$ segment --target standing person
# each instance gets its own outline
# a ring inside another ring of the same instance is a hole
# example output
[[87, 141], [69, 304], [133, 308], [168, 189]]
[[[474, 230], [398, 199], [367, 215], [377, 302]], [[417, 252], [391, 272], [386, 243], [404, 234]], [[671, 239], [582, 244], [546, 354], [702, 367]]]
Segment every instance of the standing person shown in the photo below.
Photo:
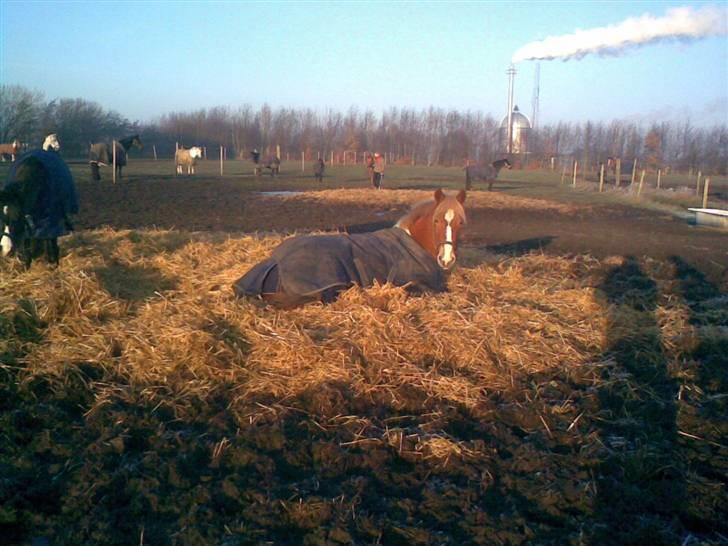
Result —
[[384, 157], [380, 153], [376, 152], [374, 156], [374, 171], [373, 184], [376, 189], [381, 189], [382, 182], [384, 171], [385, 166]]
[[371, 153], [367, 153], [366, 158], [366, 162], [367, 174], [371, 185], [374, 186], [374, 157]]
[[253, 161], [254, 165], [254, 175], [257, 176], [259, 175], [261, 170], [262, 170], [259, 164], [260, 162], [260, 152], [259, 152], [256, 147], [251, 153], [250, 151], [251, 160]]
[[323, 158], [319, 158], [314, 165], [314, 175], [317, 181], [321, 182], [323, 181], [323, 177], [325, 170], [325, 163]]

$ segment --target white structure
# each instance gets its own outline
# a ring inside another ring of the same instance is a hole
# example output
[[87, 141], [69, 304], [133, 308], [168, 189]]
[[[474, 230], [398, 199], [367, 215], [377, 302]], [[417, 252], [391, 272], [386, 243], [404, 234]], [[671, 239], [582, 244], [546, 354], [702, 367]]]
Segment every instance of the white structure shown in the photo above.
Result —
[[500, 125], [499, 134], [499, 147], [504, 153], [513, 154], [522, 154], [528, 152], [531, 124], [527, 117], [519, 111], [518, 106], [515, 106], [509, 115], [505, 116]]

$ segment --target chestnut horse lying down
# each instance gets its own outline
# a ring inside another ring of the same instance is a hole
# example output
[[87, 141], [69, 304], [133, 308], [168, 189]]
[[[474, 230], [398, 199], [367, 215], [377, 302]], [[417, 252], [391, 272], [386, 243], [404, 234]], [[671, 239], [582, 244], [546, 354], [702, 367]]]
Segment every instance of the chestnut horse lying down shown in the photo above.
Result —
[[456, 261], [457, 239], [461, 226], [467, 221], [464, 208], [465, 192], [461, 191], [455, 196], [447, 195], [439, 188], [434, 194], [434, 199], [418, 204], [393, 227], [366, 234], [305, 235], [290, 238], [274, 249], [270, 257], [252, 268], [232, 286], [237, 297], [258, 296], [280, 307], [289, 308], [315, 301], [331, 302], [343, 291], [355, 284], [364, 287], [372, 286], [374, 281], [406, 287], [413, 292], [431, 291], [441, 292], [446, 290], [445, 272], [453, 267]]

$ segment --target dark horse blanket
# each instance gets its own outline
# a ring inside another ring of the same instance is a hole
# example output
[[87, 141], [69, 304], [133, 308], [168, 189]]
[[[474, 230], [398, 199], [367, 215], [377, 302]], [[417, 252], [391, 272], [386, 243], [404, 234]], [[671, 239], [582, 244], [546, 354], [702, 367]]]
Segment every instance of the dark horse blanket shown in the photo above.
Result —
[[73, 178], [68, 167], [61, 157], [55, 152], [38, 149], [27, 152], [19, 157], [12, 165], [2, 189], [11, 190], [21, 184], [16, 175], [18, 167], [26, 160], [32, 157], [41, 162], [47, 172], [46, 187], [40, 189], [37, 199], [31, 210], [23, 211], [24, 214], [31, 216], [33, 223], [33, 230], [30, 236], [39, 239], [50, 239], [68, 234], [68, 215], [77, 214], [79, 209], [77, 194]]
[[[90, 146], [89, 153], [89, 163], [98, 163], [106, 165], [112, 165], [113, 161], [113, 150], [111, 144], [103, 143], [95, 143]], [[116, 165], [124, 167], [127, 163], [127, 153], [123, 145], [117, 144], [116, 149]]]
[[237, 296], [278, 295], [277, 301], [289, 307], [316, 300], [332, 301], [339, 292], [355, 284], [365, 287], [371, 286], [375, 281], [401, 286], [407, 285], [411, 290], [441, 292], [446, 290], [445, 274], [435, 260], [405, 231], [397, 227], [364, 234], [308, 235], [291, 238], [275, 248], [270, 258], [256, 265], [234, 284], [234, 290]]

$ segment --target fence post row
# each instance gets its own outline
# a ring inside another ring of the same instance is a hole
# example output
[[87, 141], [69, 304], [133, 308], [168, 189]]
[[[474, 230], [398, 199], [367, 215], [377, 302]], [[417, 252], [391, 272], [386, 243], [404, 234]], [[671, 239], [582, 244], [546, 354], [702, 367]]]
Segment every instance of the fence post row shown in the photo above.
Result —
[[114, 139], [112, 142], [112, 179], [114, 185], [116, 182], [116, 142]]
[[640, 181], [638, 189], [638, 196], [641, 195], [641, 191], [642, 192], [645, 175], [645, 171], [644, 168], [641, 172]]
[[708, 176], [705, 180], [705, 181], [702, 204], [702, 208], [707, 208], [709, 191], [710, 179]]
[[620, 187], [621, 181], [621, 159], [617, 157], [616, 162], [615, 184], [615, 185], [618, 189]]

